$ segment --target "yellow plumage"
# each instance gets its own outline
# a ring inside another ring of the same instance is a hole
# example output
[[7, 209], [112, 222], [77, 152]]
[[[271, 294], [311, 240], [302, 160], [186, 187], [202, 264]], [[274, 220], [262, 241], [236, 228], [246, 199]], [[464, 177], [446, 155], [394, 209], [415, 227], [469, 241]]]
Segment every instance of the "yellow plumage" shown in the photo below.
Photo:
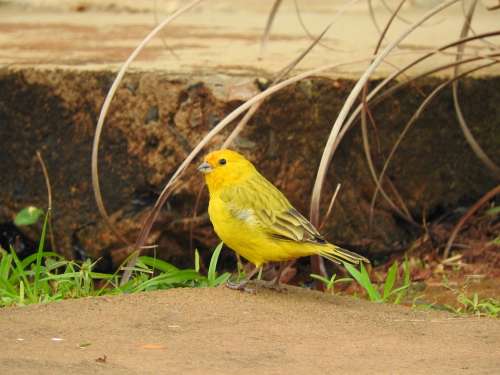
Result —
[[356, 264], [367, 259], [359, 255], [337, 247], [325, 241], [312, 224], [293, 207], [282, 193], [255, 169], [252, 163], [239, 153], [229, 150], [220, 150], [208, 154], [198, 169], [204, 173], [210, 196], [208, 212], [216, 233], [225, 244], [257, 267], [272, 261], [283, 261], [316, 254], [335, 262], [344, 261]]

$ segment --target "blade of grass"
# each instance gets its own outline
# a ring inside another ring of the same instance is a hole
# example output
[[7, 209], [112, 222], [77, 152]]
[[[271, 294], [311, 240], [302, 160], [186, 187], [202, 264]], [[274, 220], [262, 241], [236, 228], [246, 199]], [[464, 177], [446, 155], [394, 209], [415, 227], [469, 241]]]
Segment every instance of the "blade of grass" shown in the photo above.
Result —
[[50, 207], [47, 211], [42, 228], [41, 238], [40, 239], [38, 248], [37, 253], [35, 265], [35, 272], [33, 286], [33, 294], [36, 299], [38, 298], [38, 291], [40, 287], [39, 281], [40, 275], [41, 265], [44, 249], [47, 231], [48, 223], [50, 219], [51, 212]]
[[221, 242], [215, 249], [212, 255], [210, 262], [207, 276], [208, 280], [209, 286], [215, 286], [215, 281], [217, 277], [217, 275], [216, 270], [219, 257], [223, 246], [223, 242]]
[[370, 279], [365, 267], [361, 264], [360, 270], [357, 269], [352, 265], [348, 263], [344, 263], [345, 267], [350, 274], [358, 283], [360, 285], [365, 289], [371, 301], [376, 301], [378, 302], [382, 300], [380, 293], [376, 290], [375, 286], [371, 283]]
[[200, 272], [200, 257], [199, 253], [197, 249], [195, 249], [195, 270], [196, 272]]
[[386, 278], [384, 285], [383, 294], [382, 298], [384, 301], [388, 301], [387, 300], [391, 294], [392, 291], [396, 281], [397, 275], [398, 270], [399, 266], [397, 261], [395, 261], [389, 269], [387, 273]]
[[[41, 167], [47, 191], [48, 208], [47, 211], [52, 213], [52, 190], [49, 176], [47, 168], [42, 156], [41, 152], [37, 150], [36, 155]], [[56, 251], [56, 246], [55, 239], [53, 234], [52, 225], [52, 218], [49, 214], [48, 223], [48, 230], [50, 243], [53, 251]]]
[[146, 265], [153, 268], [161, 271], [165, 273], [177, 272], [179, 269], [173, 265], [163, 260], [147, 256], [141, 256], [139, 259]]
[[27, 292], [31, 300], [34, 300], [34, 294], [32, 290], [28, 281], [27, 275], [25, 270], [22, 266], [21, 262], [18, 257], [14, 249], [11, 246], [10, 250], [10, 254], [12, 255], [13, 262], [14, 260], [15, 267], [12, 267], [12, 273], [17, 276], [16, 277], [16, 278], [22, 280], [20, 281], [24, 282], [27, 287]]

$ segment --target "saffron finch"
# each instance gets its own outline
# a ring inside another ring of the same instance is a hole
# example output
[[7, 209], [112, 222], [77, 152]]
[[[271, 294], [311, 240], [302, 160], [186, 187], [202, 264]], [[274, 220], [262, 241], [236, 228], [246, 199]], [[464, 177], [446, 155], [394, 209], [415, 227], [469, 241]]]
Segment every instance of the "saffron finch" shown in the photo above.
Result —
[[316, 254], [336, 263], [345, 262], [356, 264], [369, 261], [360, 255], [340, 248], [326, 241], [312, 224], [292, 206], [285, 196], [271, 183], [257, 171], [253, 164], [242, 155], [232, 150], [225, 149], [209, 153], [198, 168], [204, 175], [210, 195], [208, 213], [216, 233], [225, 244], [256, 267], [252, 275], [267, 262], [282, 262], [297, 258]]

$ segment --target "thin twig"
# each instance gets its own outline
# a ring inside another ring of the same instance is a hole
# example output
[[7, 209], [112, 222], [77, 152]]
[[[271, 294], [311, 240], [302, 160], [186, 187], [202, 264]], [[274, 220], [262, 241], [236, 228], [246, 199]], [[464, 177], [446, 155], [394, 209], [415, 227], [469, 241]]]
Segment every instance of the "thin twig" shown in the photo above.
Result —
[[488, 192], [469, 209], [462, 217], [456, 225], [453, 230], [447, 243], [443, 253], [443, 258], [446, 259], [449, 257], [450, 250], [456, 237], [467, 220], [480, 208], [487, 202], [494, 197], [500, 193], [500, 185], [498, 185]]
[[36, 150], [36, 155], [39, 162], [42, 170], [47, 191], [48, 205], [47, 210], [49, 235], [52, 251], [56, 251], [56, 245], [54, 236], [53, 232], [52, 219], [52, 190], [49, 176], [47, 168], [40, 151]]
[[[363, 147], [370, 173], [376, 185], [376, 189], [379, 190], [394, 211], [400, 216], [409, 222], [415, 225], [418, 225], [412, 217], [409, 211], [403, 203], [404, 211], [397, 206], [385, 191], [382, 186], [381, 182], [379, 182], [371, 154], [367, 125], [367, 120], [366, 120], [368, 109], [367, 96], [368, 86], [368, 82], [366, 82], [362, 92], [362, 101], [361, 124], [363, 144]], [[373, 53], [374, 57], [376, 56], [391, 25], [404, 4], [406, 0], [401, 0], [395, 11], [392, 14], [383, 30]], [[370, 210], [370, 227], [373, 215], [373, 210]]]
[[[435, 54], [443, 51], [447, 49], [468, 41], [487, 37], [491, 37], [500, 35], [500, 31], [494, 31], [481, 34], [476, 36], [465, 38], [449, 43], [418, 58], [408, 64], [404, 67], [390, 75], [386, 78], [373, 89], [370, 92], [367, 96], [368, 104], [372, 101], [378, 104], [398, 90], [407, 85], [419, 79], [441, 71], [455, 66], [460, 63], [455, 62], [444, 64], [421, 73], [404, 82], [400, 82], [386, 90], [378, 96], [376, 96], [387, 84], [400, 75], [419, 63]], [[350, 116], [341, 130], [338, 137], [335, 141], [334, 149], [336, 149], [355, 121], [361, 112], [362, 108], [362, 104], [359, 104]], [[471, 62], [484, 59], [486, 57], [491, 57], [496, 56], [495, 53], [483, 56], [478, 56], [467, 59], [461, 61], [460, 64]]]
[[392, 42], [382, 51], [378, 54], [374, 61], [366, 70], [356, 84], [347, 98], [332, 128], [323, 153], [318, 170], [313, 190], [310, 208], [310, 214], [313, 224], [317, 224], [319, 220], [319, 207], [322, 190], [327, 171], [335, 150], [334, 146], [341, 127], [365, 84], [371, 75], [381, 63], [388, 54], [403, 40], [424, 22], [436, 14], [457, 2], [459, 0], [449, 0], [435, 7], [407, 29], [396, 39]]
[[338, 183], [330, 201], [326, 214], [325, 214], [321, 223], [318, 229], [320, 232], [327, 220], [330, 216], [335, 202], [338, 194], [340, 190], [342, 184]]
[[[307, 27], [302, 17], [298, 2], [298, 0], [294, 0], [296, 13], [299, 23], [306, 34], [312, 41], [316, 38], [314, 36]], [[332, 19], [331, 24], [334, 24], [337, 18], [340, 18], [349, 8], [360, 0], [351, 0], [346, 3], [333, 15]], [[319, 42], [318, 44], [323, 47], [330, 50], [335, 51], [341, 51], [341, 49], [335, 48], [332, 47], [323, 42]]]
[[266, 26], [263, 34], [261, 38], [260, 51], [259, 55], [262, 59], [266, 51], [272, 25], [278, 10], [281, 4], [282, 0], [276, 0], [273, 4], [272, 8], [267, 19]]
[[[406, 124], [392, 148], [384, 164], [381, 172], [378, 178], [379, 183], [381, 182], [385, 175], [387, 169], [395, 153], [403, 139], [406, 135], [410, 129], [416, 122], [425, 109], [438, 93], [454, 81], [458, 79], [471, 73], [490, 66], [498, 62], [491, 62], [484, 65], [477, 67], [464, 72], [457, 76], [444, 82], [434, 89], [425, 99], [414, 113], [410, 119]], [[379, 190], [376, 189], [372, 198], [371, 207], [375, 206], [375, 201]]]
[[105, 207], [100, 188], [99, 180], [98, 161], [99, 144], [105, 120], [107, 114], [112, 100], [129, 66], [132, 62], [142, 50], [157, 33], [179, 16], [198, 4], [203, 0], [194, 0], [176, 11], [168, 17], [150, 32], [142, 41], [130, 55], [120, 69], [110, 89], [107, 94], [102, 107], [96, 128], [93, 142], [91, 163], [92, 169], [91, 175], [92, 177], [92, 184], [95, 198], [98, 209], [106, 224], [117, 237], [126, 244], [131, 244], [116, 228], [110, 218]]
[[[159, 37], [164, 47], [168, 52], [172, 54], [172, 56], [178, 60], [180, 60], [179, 56], [176, 53], [171, 47], [167, 44], [163, 35], [159, 34]], [[153, 11], [155, 27], [158, 25], [159, 21], [158, 17], [158, 13], [157, 0], [154, 0], [154, 7]]]
[[[309, 46], [289, 63], [281, 70], [275, 76], [272, 81], [271, 87], [279, 82], [291, 72], [307, 55], [311, 51], [330, 28], [333, 24], [331, 22], [313, 41]], [[238, 124], [225, 141], [221, 147], [222, 149], [229, 147], [234, 141], [241, 132], [251, 118], [260, 107], [263, 102], [263, 99], [262, 101], [255, 103], [245, 114]]]
[[379, 24], [378, 24], [373, 6], [372, 0], [368, 0], [367, 3], [369, 10], [369, 14], [372, 21], [376, 29], [379, 34], [382, 34], [382, 29], [381, 29]]
[[[458, 122], [465, 138], [471, 148], [477, 157], [490, 171], [497, 179], [500, 179], [500, 169], [487, 155], [475, 139], [466, 121], [461, 108], [458, 96], [458, 81], [454, 81], [452, 85], [453, 102]], [[473, 0], [468, 11], [460, 34], [460, 38], [466, 37], [470, 28], [471, 21], [477, 4], [477, 0]], [[457, 52], [456, 61], [458, 62], [462, 60], [463, 51], [465, 47], [465, 43], [464, 43], [457, 46]], [[454, 77], [459, 74], [460, 65], [456, 65], [454, 69]]]

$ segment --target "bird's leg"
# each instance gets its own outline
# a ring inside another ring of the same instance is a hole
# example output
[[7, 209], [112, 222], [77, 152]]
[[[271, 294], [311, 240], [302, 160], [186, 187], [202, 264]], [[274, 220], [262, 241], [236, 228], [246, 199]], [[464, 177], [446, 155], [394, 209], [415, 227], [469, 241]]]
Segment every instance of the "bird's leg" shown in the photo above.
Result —
[[259, 279], [262, 272], [262, 265], [254, 268], [246, 278], [246, 279], [239, 282], [233, 282], [229, 280], [227, 281], [226, 286], [231, 289], [238, 290], [249, 291], [253, 291], [251, 290], [247, 290], [246, 286], [256, 273], [259, 272]]
[[272, 280], [268, 282], [264, 282], [262, 285], [267, 288], [269, 288], [278, 291], [283, 291], [286, 289], [285, 288], [281, 286], [280, 281], [282, 274], [288, 266], [290, 262], [284, 261], [286, 262], [280, 262], [276, 277]]

